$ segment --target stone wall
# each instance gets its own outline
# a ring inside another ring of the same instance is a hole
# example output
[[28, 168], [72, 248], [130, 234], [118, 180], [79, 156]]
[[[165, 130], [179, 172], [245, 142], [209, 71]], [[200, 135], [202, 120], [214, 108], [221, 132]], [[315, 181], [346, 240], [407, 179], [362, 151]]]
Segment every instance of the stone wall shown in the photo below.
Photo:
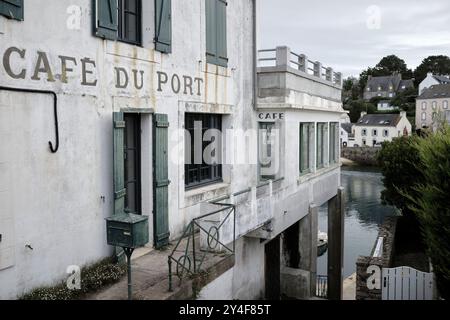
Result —
[[[388, 268], [392, 267], [395, 248], [395, 236], [398, 218], [399, 217], [388, 217], [380, 228], [378, 236], [370, 256], [360, 256], [357, 261], [356, 266], [357, 273], [356, 296], [356, 300], [381, 300], [381, 288], [382, 284], [381, 273], [383, 268]], [[380, 237], [383, 237], [383, 248], [381, 257], [374, 257], [374, 253], [376, 248], [377, 242]], [[379, 285], [374, 285], [372, 289], [368, 287], [368, 280], [374, 282], [379, 280]], [[377, 270], [368, 270], [372, 266]], [[373, 275], [372, 272], [378, 273]], [[372, 280], [368, 279], [372, 276]]]
[[351, 160], [359, 164], [364, 165], [374, 166], [378, 165], [377, 161], [377, 157], [378, 153], [382, 148], [370, 147], [356, 147], [350, 148], [342, 148], [342, 152], [341, 157]]

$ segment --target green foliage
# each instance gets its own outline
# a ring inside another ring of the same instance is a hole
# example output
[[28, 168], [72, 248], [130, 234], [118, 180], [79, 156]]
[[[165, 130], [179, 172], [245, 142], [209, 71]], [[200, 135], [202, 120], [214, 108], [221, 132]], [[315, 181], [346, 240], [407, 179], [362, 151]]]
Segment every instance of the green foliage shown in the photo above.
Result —
[[447, 126], [435, 134], [427, 135], [425, 138], [416, 140], [413, 146], [421, 160], [416, 163], [416, 169], [421, 169], [423, 173], [421, 180], [417, 180], [418, 183], [412, 193], [405, 193], [411, 203], [409, 207], [417, 216], [422, 229], [424, 240], [427, 246], [428, 254], [432, 261], [434, 269], [438, 282], [438, 287], [442, 296], [446, 299], [450, 299], [450, 128]]
[[437, 133], [433, 134], [426, 132], [421, 136], [403, 137], [384, 144], [379, 154], [379, 160], [384, 177], [383, 181], [386, 189], [382, 194], [382, 199], [385, 203], [393, 205], [400, 209], [405, 216], [416, 219], [422, 230], [423, 240], [427, 247], [427, 252], [432, 261], [437, 280], [440, 293], [446, 299], [450, 299], [450, 153], [450, 130], [449, 126], [444, 126]]
[[344, 109], [350, 111], [350, 118], [352, 123], [354, 123], [358, 121], [363, 111], [371, 114], [376, 112], [377, 109], [376, 106], [370, 103], [366, 102], [362, 100], [358, 100], [354, 101], [352, 100], [350, 101], [344, 105]]
[[428, 72], [432, 72], [433, 74], [450, 75], [450, 57], [443, 55], [438, 55], [436, 56], [430, 56], [423, 60], [421, 64], [416, 68], [414, 72], [414, 76], [416, 81], [416, 85], [420, 84], [426, 77]]
[[383, 76], [389, 76], [396, 72], [400, 73], [404, 79], [409, 79], [413, 77], [413, 72], [407, 66], [404, 60], [401, 59], [395, 55], [388, 55], [390, 56], [383, 57], [380, 61], [374, 68], [370, 67], [362, 71], [359, 78], [360, 82], [360, 87], [362, 91], [366, 87], [369, 75], [374, 77]]
[[413, 217], [412, 213], [409, 209], [411, 201], [404, 193], [411, 195], [416, 194], [414, 187], [417, 181], [421, 181], [422, 171], [415, 165], [421, 161], [414, 147], [414, 142], [420, 139], [416, 136], [411, 137], [403, 137], [395, 139], [391, 142], [385, 142], [378, 156], [378, 160], [384, 177], [383, 181], [385, 188], [381, 195], [382, 201], [386, 204], [395, 206], [402, 211], [402, 215]]
[[67, 287], [65, 282], [53, 287], [38, 288], [20, 298], [20, 300], [74, 300], [79, 299], [86, 295], [86, 294], [93, 293], [106, 286], [118, 282], [126, 273], [126, 266], [115, 264], [111, 258], [108, 258], [88, 267], [81, 269], [81, 290], [69, 290]]

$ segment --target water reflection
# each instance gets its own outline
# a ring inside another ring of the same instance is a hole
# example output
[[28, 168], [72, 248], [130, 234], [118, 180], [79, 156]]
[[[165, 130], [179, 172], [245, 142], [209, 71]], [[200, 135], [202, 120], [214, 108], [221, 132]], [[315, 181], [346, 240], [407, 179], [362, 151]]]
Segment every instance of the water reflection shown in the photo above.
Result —
[[[382, 174], [372, 169], [364, 168], [352, 169], [343, 168], [342, 173], [342, 185], [345, 191], [346, 203], [345, 234], [344, 261], [344, 276], [347, 277], [355, 272], [355, 264], [359, 255], [369, 255], [378, 233], [378, 229], [386, 217], [395, 214], [395, 209], [389, 206], [385, 206], [381, 204], [380, 196], [383, 189], [382, 178]], [[327, 207], [325, 206], [319, 210], [319, 229], [322, 231], [327, 231]], [[327, 253], [318, 259], [318, 275], [324, 275], [327, 273]]]

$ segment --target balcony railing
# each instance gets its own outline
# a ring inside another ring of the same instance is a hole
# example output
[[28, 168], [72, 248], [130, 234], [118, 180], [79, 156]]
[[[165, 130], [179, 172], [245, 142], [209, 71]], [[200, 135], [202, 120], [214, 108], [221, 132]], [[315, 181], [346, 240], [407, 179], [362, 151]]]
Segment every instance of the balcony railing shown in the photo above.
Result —
[[318, 275], [316, 281], [316, 297], [324, 299], [327, 299], [328, 295], [328, 278], [329, 277], [325, 276]]
[[258, 51], [258, 63], [259, 67], [271, 67], [286, 66], [305, 73], [312, 76], [328, 81], [338, 86], [342, 87], [342, 73], [336, 72], [330, 67], [324, 67], [321, 62], [311, 60], [305, 55], [292, 52], [289, 47], [278, 47], [275, 49], [266, 49]]
[[[226, 258], [235, 254], [235, 243], [236, 239], [268, 223], [273, 217], [270, 212], [265, 213], [257, 211], [259, 206], [267, 205], [272, 200], [273, 190], [273, 184], [280, 184], [285, 178], [281, 178], [276, 180], [263, 182], [257, 186], [240, 191], [204, 204], [204, 209], [211, 212], [192, 220], [188, 225], [168, 258], [169, 276], [169, 291], [173, 291], [173, 279], [175, 275], [181, 281], [186, 277], [195, 275], [207, 270], [210, 263], [214, 263], [214, 257]], [[241, 214], [237, 215], [238, 208]]]

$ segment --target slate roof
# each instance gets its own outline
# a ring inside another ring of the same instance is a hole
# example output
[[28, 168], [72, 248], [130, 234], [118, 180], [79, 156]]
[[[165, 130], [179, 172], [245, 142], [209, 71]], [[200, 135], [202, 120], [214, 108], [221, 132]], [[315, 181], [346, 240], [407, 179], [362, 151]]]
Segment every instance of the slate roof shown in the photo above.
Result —
[[359, 119], [357, 123], [354, 125], [359, 126], [371, 126], [392, 127], [396, 127], [399, 122], [401, 118], [400, 114], [368, 114]]
[[440, 84], [438, 85], [434, 85], [429, 88], [425, 89], [423, 92], [417, 99], [428, 99], [445, 98], [449, 98], [450, 96], [450, 84]]
[[[403, 80], [400, 82], [398, 90], [401, 91], [405, 90], [409, 88], [414, 88], [414, 81], [411, 79], [407, 80]], [[403, 88], [404, 85], [405, 87], [405, 89], [401, 89]]]
[[352, 134], [352, 128], [353, 124], [351, 123], [341, 123], [341, 126], [347, 133]]
[[434, 79], [435, 79], [441, 84], [445, 84], [450, 83], [450, 78], [446, 76], [437, 75], [433, 75]]
[[392, 85], [393, 86], [393, 90], [396, 91], [401, 81], [401, 77], [397, 75], [393, 75], [391, 76], [387, 76], [373, 77], [369, 80], [368, 80], [366, 88], [370, 88], [370, 91], [374, 92], [378, 91], [378, 88], [381, 87], [381, 91], [389, 91], [389, 87]]

